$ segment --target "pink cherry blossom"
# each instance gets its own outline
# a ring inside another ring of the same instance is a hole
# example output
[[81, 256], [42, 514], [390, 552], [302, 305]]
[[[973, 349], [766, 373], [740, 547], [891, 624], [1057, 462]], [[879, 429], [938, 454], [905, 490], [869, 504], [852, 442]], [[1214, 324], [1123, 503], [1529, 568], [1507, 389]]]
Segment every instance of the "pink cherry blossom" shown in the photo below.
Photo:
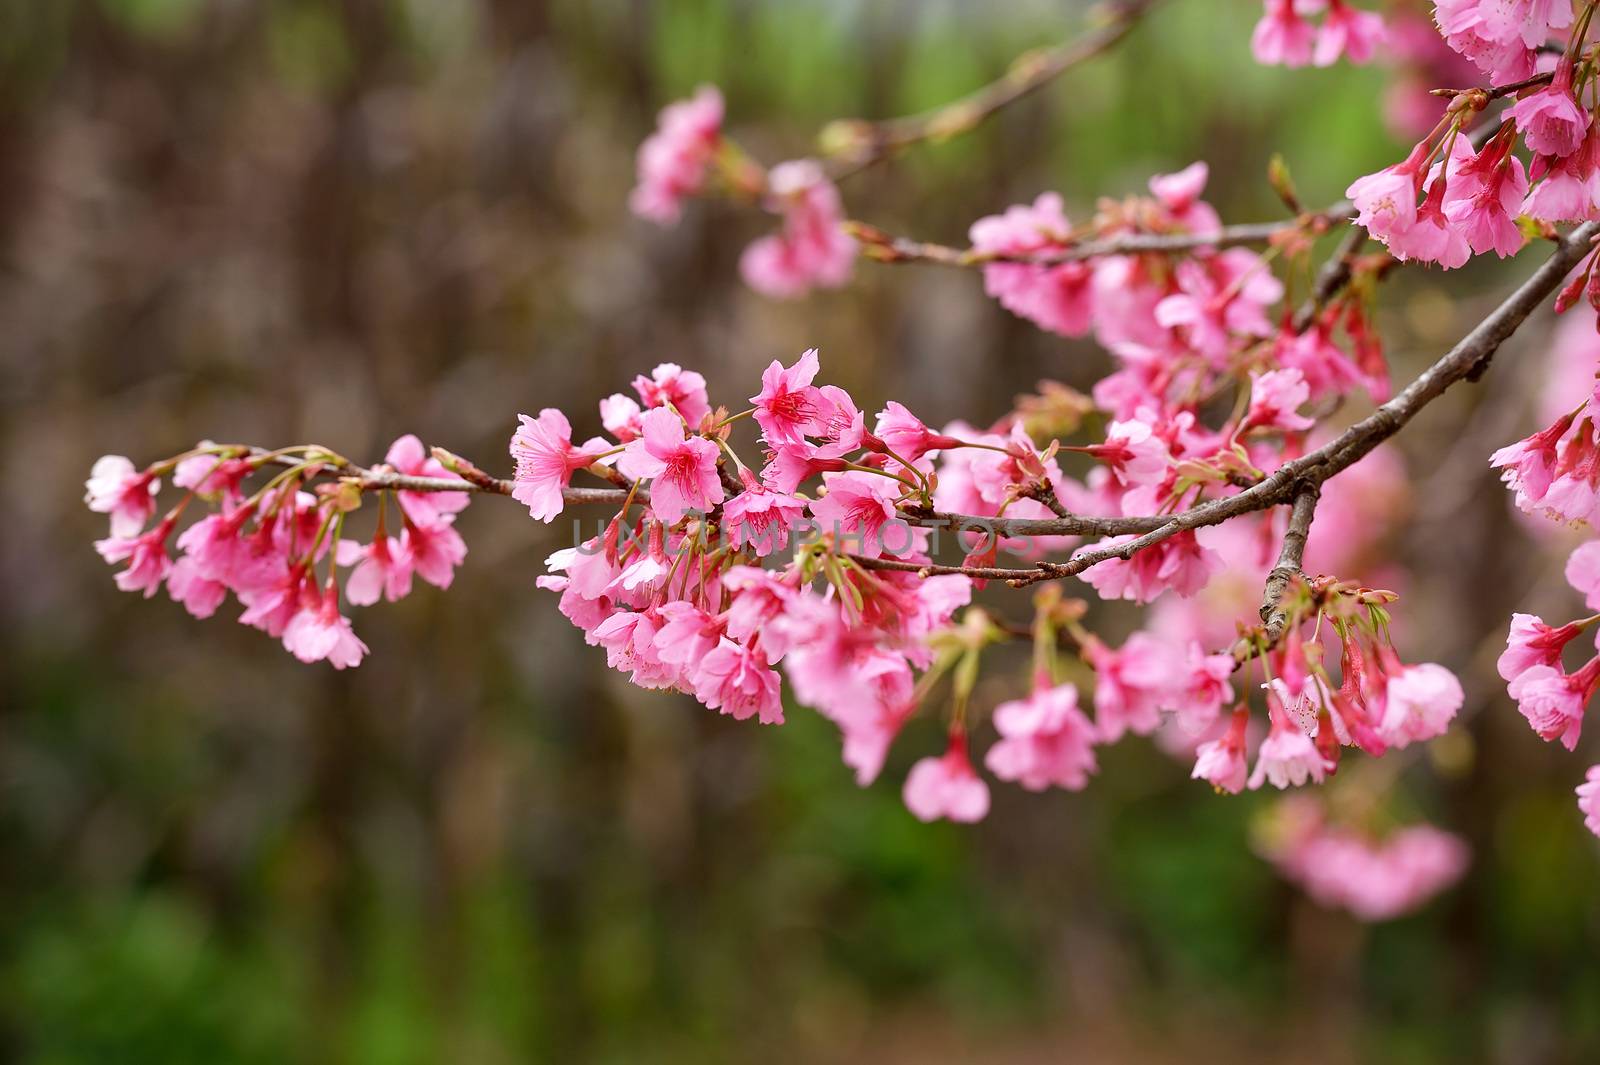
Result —
[[344, 589], [346, 599], [354, 606], [370, 606], [382, 598], [394, 603], [411, 592], [413, 568], [407, 546], [398, 538], [381, 534], [365, 545], [349, 540], [341, 540], [338, 546], [337, 561], [340, 566], [352, 568]]
[[131, 460], [123, 456], [105, 455], [96, 461], [86, 482], [85, 502], [93, 512], [110, 514], [110, 533], [112, 538], [131, 538], [137, 535], [155, 511], [155, 498], [160, 482], [150, 473], [137, 470]]
[[1502, 469], [1502, 481], [1515, 492], [1518, 508], [1531, 512], [1544, 498], [1554, 480], [1560, 442], [1574, 423], [1576, 412], [1565, 415], [1549, 427], [1514, 444], [1499, 449], [1490, 456], [1490, 467]]
[[662, 624], [653, 637], [658, 656], [662, 661], [687, 670], [694, 669], [719, 645], [726, 628], [726, 621], [690, 603], [682, 601], [670, 601], [658, 608]]
[[1214, 724], [1223, 704], [1233, 698], [1233, 690], [1229, 681], [1236, 667], [1233, 656], [1226, 652], [1206, 653], [1196, 640], [1188, 646], [1183, 671], [1177, 678], [1170, 695], [1179, 726], [1190, 735], [1197, 736], [1209, 730]]
[[686, 512], [706, 513], [726, 497], [715, 465], [720, 453], [717, 444], [703, 437], [686, 437], [682, 420], [668, 408], [650, 409], [642, 416], [642, 437], [627, 445], [627, 454], [634, 468], [651, 480], [651, 508], [662, 521], [675, 524]]
[[804, 445], [806, 436], [820, 434], [826, 425], [829, 412], [820, 390], [811, 384], [820, 368], [817, 349], [807, 349], [792, 366], [786, 368], [775, 359], [762, 374], [762, 391], [750, 399], [755, 408], [754, 419], [761, 428], [764, 440], [771, 446]]
[[142, 591], [146, 599], [154, 596], [169, 572], [173, 562], [167, 554], [166, 541], [173, 529], [174, 521], [170, 516], [148, 531], [129, 537], [112, 537], [96, 541], [94, 546], [105, 561], [112, 564], [127, 561], [127, 567], [115, 575], [115, 582], [121, 590], [132, 592]]
[[1002, 738], [986, 752], [985, 764], [997, 778], [1017, 783], [1028, 790], [1041, 791], [1052, 785], [1070, 790], [1081, 790], [1097, 767], [1093, 750], [1094, 727], [1078, 708], [1078, 692], [1074, 684], [1049, 685], [1047, 681], [1037, 685], [1030, 698], [1002, 703], [994, 710], [994, 725]]
[[1576, 788], [1579, 810], [1585, 815], [1585, 825], [1595, 836], [1600, 836], [1600, 764], [1589, 768], [1586, 774], [1585, 782]]
[[696, 695], [709, 709], [717, 709], [739, 721], [755, 717], [761, 724], [780, 724], [784, 721], [779, 677], [760, 651], [724, 638], [720, 644], [700, 661], [694, 686]]
[[1390, 746], [1402, 748], [1414, 741], [1423, 741], [1442, 735], [1459, 710], [1464, 700], [1464, 693], [1456, 676], [1444, 667], [1433, 663], [1405, 666], [1401, 672], [1388, 676], [1385, 714], [1379, 726], [1381, 737]]
[[692, 98], [670, 104], [660, 112], [657, 130], [640, 145], [637, 158], [638, 182], [630, 196], [630, 207], [635, 214], [662, 224], [673, 224], [680, 218], [682, 200], [700, 192], [704, 184], [707, 165], [712, 161], [719, 146], [724, 107], [722, 96], [714, 86], [701, 86]]
[[1518, 126], [1529, 149], [1542, 155], [1560, 157], [1568, 156], [1577, 151], [1590, 125], [1590, 115], [1574, 98], [1572, 92], [1572, 64], [1564, 59], [1557, 66], [1553, 82], [1544, 88], [1520, 99], [1509, 109], [1508, 116]]
[[845, 216], [839, 192], [816, 161], [808, 159], [781, 163], [772, 168], [768, 178], [769, 208], [784, 215], [782, 232], [756, 240], [745, 249], [740, 261], [741, 276], [752, 289], [773, 298], [784, 299], [799, 297], [814, 287], [837, 288], [849, 280], [857, 250], [856, 242], [843, 231]]
[[953, 732], [946, 753], [940, 757], [926, 757], [913, 765], [904, 784], [903, 799], [909, 811], [921, 821], [930, 822], [943, 818], [956, 822], [973, 823], [982, 820], [989, 812], [990, 798], [988, 786], [974, 771], [969, 760], [965, 735]]
[[[646, 409], [672, 405], [691, 428], [697, 428], [710, 409], [705, 378], [700, 372], [685, 369], [674, 363], [664, 363], [655, 367], [650, 377], [636, 376], [632, 385]], [[626, 412], [615, 407], [614, 400], [621, 397], [613, 397], [613, 415]]]
[[270, 585], [238, 591], [237, 595], [246, 608], [239, 618], [241, 623], [260, 629], [272, 637], [281, 637], [289, 624], [301, 611], [307, 600], [314, 606], [321, 606], [321, 600], [314, 583], [308, 580], [305, 563], [297, 563], [282, 571]]
[[[1048, 331], [1067, 336], [1082, 336], [1088, 332], [1094, 315], [1090, 283], [1094, 269], [1088, 262], [1069, 262], [1052, 265], [990, 263], [983, 267], [985, 291], [1006, 309]], [[970, 226], [969, 235], [974, 250], [981, 253], [1024, 256], [1064, 249], [1070, 240], [1071, 228], [1059, 194], [1044, 192], [1030, 205], [1013, 205], [1002, 214], [979, 219]]]
[[523, 415], [518, 415], [521, 425], [510, 440], [510, 453], [516, 464], [511, 497], [527, 506], [531, 517], [548, 523], [561, 513], [564, 506], [563, 491], [567, 488], [574, 473], [594, 463], [610, 446], [600, 438], [591, 439], [581, 448], [572, 446], [570, 425], [561, 411], [545, 407], [536, 419]]
[[746, 490], [726, 501], [723, 508], [723, 526], [731, 543], [736, 547], [746, 547], [759, 556], [769, 555], [788, 545], [791, 532], [805, 522], [807, 501], [797, 496], [775, 491], [762, 484], [749, 470], [742, 470], [741, 474]]
[[1558, 628], [1549, 626], [1536, 616], [1523, 613], [1514, 613], [1510, 627], [1506, 650], [1499, 657], [1497, 666], [1500, 677], [1510, 683], [1535, 666], [1558, 667], [1566, 645], [1583, 631], [1577, 624], [1569, 624]]
[[621, 394], [613, 394], [600, 401], [599, 408], [603, 426], [607, 432], [624, 444], [638, 438], [641, 432], [641, 408], [639, 403], [633, 399]]
[[1163, 328], [1180, 329], [1192, 347], [1211, 360], [1223, 360], [1233, 351], [1238, 336], [1267, 336], [1274, 332], [1263, 311], [1283, 297], [1283, 286], [1257, 254], [1245, 248], [1232, 248], [1203, 260], [1189, 258], [1178, 263], [1174, 272], [1179, 291], [1162, 299], [1155, 307], [1155, 319]]
[[[385, 463], [400, 474], [433, 478], [461, 479], [429, 454], [418, 437], [408, 434], [397, 439], [388, 450]], [[399, 491], [396, 496], [405, 512], [412, 520], [425, 524], [434, 522], [441, 515], [458, 513], [470, 505], [471, 497], [468, 492], [425, 492]]]
[[901, 554], [910, 546], [911, 528], [898, 520], [895, 504], [900, 488], [892, 479], [862, 472], [827, 474], [824, 478], [825, 494], [811, 504], [811, 511], [823, 534], [835, 537], [844, 549], [871, 558], [881, 557], [884, 553]]
[[[195, 491], [200, 496], [211, 499], [220, 498], [228, 502], [236, 502], [239, 497], [239, 486], [244, 479], [256, 469], [256, 464], [247, 459], [233, 457], [222, 458], [214, 451], [189, 456], [178, 463], [173, 472], [173, 485]], [[202, 448], [216, 448], [215, 443], [203, 441], [198, 445]]]
[[227, 596], [227, 588], [222, 582], [208, 579], [201, 574], [193, 558], [186, 555], [176, 559], [167, 573], [166, 584], [169, 594], [174, 601], [182, 604], [193, 617], [203, 619], [212, 616]]
[[1196, 760], [1190, 778], [1208, 781], [1218, 792], [1238, 794], [1245, 788], [1247, 777], [1247, 767], [1245, 754], [1246, 732], [1249, 721], [1249, 711], [1242, 706], [1234, 711], [1226, 731], [1218, 739], [1200, 744], [1196, 749]]
[[1493, 251], [1502, 258], [1514, 254], [1526, 243], [1526, 238], [1515, 222], [1528, 192], [1528, 180], [1522, 162], [1511, 151], [1514, 141], [1510, 138], [1500, 138], [1500, 142], [1492, 141], [1481, 150], [1472, 162], [1465, 164], [1451, 180], [1443, 207], [1445, 217], [1460, 230], [1475, 253], [1484, 254]]
[[1298, 409], [1309, 400], [1310, 390], [1300, 370], [1291, 368], [1250, 374], [1251, 384], [1249, 408], [1239, 430], [1242, 433], [1251, 429], [1263, 428], [1289, 432], [1303, 432], [1315, 426], [1314, 420], [1298, 414]]
[[873, 434], [898, 456], [908, 462], [915, 463], [930, 452], [959, 446], [961, 442], [953, 437], [933, 431], [903, 405], [890, 400], [876, 418]]
[[1580, 733], [1586, 706], [1600, 677], [1600, 656], [1584, 665], [1578, 672], [1570, 675], [1563, 673], [1559, 666], [1535, 665], [1523, 671], [1508, 686], [1509, 693], [1534, 731], [1547, 741], [1559, 739], [1568, 750], [1575, 749]]
[[1173, 685], [1172, 669], [1174, 656], [1169, 648], [1148, 634], [1135, 631], [1118, 651], [1111, 651], [1097, 640], [1084, 647], [1084, 656], [1096, 673], [1094, 699], [1096, 731], [1102, 743], [1114, 743], [1129, 731], [1142, 736], [1153, 732], [1160, 724], [1160, 710], [1168, 701]]
[[1293, 68], [1304, 66], [1311, 62], [1316, 31], [1312, 24], [1301, 17], [1295, 0], [1264, 0], [1265, 12], [1255, 27], [1251, 40], [1251, 48], [1256, 61], [1264, 65], [1281, 65]]
[[445, 515], [435, 523], [426, 525], [408, 521], [401, 537], [401, 551], [417, 575], [437, 588], [446, 589], [452, 584], [454, 570], [464, 559], [467, 553], [465, 541], [453, 527], [454, 515]]
[[1581, 545], [1571, 553], [1565, 567], [1565, 575], [1568, 583], [1585, 597], [1586, 606], [1592, 610], [1600, 610], [1600, 540], [1590, 540]]
[[1354, 8], [1344, 0], [1329, 0], [1327, 14], [1317, 31], [1313, 61], [1316, 66], [1325, 67], [1334, 64], [1342, 54], [1353, 64], [1364, 64], [1370, 62], [1378, 45], [1385, 41], [1386, 33], [1384, 21], [1378, 13]]
[[296, 658], [307, 663], [324, 660], [339, 670], [358, 665], [369, 649], [354, 633], [349, 619], [338, 612], [338, 589], [330, 578], [327, 588], [314, 604], [300, 609], [288, 622], [282, 633], [283, 644]]
[[1321, 783], [1331, 767], [1307, 734], [1269, 700], [1270, 731], [1258, 750], [1256, 765], [1247, 784], [1253, 791], [1268, 783], [1279, 789], [1301, 786], [1308, 782]]
[[1221, 230], [1221, 221], [1213, 207], [1199, 199], [1209, 179], [1209, 165], [1202, 161], [1198, 161], [1175, 173], [1153, 175], [1148, 182], [1148, 188], [1175, 223], [1195, 234], [1211, 234]]
[[1422, 184], [1422, 166], [1429, 153], [1429, 144], [1425, 141], [1416, 145], [1404, 161], [1358, 179], [1347, 188], [1346, 194], [1356, 206], [1356, 221], [1375, 239], [1388, 244], [1396, 237], [1409, 231], [1417, 221], [1417, 204]]
[[[1196, 594], [1223, 566], [1223, 561], [1214, 551], [1203, 545], [1192, 530], [1186, 530], [1133, 554], [1130, 559], [1111, 558], [1087, 569], [1079, 577], [1105, 599], [1124, 599], [1136, 602], [1151, 602], [1170, 589], [1184, 598]], [[1105, 549], [1135, 540], [1131, 534], [1107, 538], [1094, 545], [1095, 549]]]

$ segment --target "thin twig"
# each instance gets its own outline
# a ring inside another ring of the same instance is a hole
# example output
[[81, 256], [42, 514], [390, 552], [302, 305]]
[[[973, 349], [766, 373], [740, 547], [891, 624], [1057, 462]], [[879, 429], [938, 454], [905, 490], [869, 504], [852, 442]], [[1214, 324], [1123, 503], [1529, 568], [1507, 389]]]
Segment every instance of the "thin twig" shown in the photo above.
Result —
[[943, 140], [969, 131], [998, 111], [1040, 89], [1071, 68], [1100, 55], [1117, 45], [1159, 0], [1109, 0], [1099, 11], [1101, 24], [1079, 36], [1050, 48], [1028, 52], [1017, 58], [1002, 77], [960, 99], [927, 112], [883, 121], [843, 120], [824, 132], [823, 140], [841, 139], [847, 147], [828, 162], [829, 173], [836, 181], [849, 177], [916, 143], [931, 140]]

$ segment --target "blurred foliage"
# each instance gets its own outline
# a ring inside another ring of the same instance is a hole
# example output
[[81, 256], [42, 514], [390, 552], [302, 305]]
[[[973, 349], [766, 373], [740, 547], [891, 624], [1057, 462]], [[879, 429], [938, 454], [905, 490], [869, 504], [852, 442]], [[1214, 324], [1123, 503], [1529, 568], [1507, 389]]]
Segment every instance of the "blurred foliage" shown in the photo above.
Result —
[[[1153, 750], [1120, 747], [1084, 795], [999, 793], [991, 821], [973, 829], [915, 823], [896, 794], [906, 764], [937, 744], [935, 726], [909, 732], [874, 788], [854, 788], [829, 725], [798, 709], [784, 729], [760, 730], [623, 686], [530, 585], [560, 535], [485, 503], [463, 518], [473, 554], [449, 596], [426, 592], [358, 620], [375, 655], [355, 676], [301, 668], [256, 634], [117, 595], [87, 543], [101, 531], [74, 488], [98, 453], [167, 454], [206, 434], [282, 443], [306, 437], [374, 457], [402, 430], [492, 459], [519, 409], [563, 405], [588, 430], [595, 398], [666, 358], [697, 365], [729, 396], [770, 358], [820, 343], [829, 374], [869, 404], [902, 397], [931, 419], [991, 417], [1042, 375], [1086, 386], [1106, 364], [1090, 347], [1040, 335], [985, 301], [974, 277], [863, 266], [852, 289], [791, 306], [761, 302], [736, 284], [736, 253], [762, 221], [710, 204], [668, 233], [625, 218], [633, 150], [663, 103], [706, 81], [725, 87], [733, 132], [767, 160], [798, 155], [829, 118], [902, 114], [950, 100], [1081, 23], [1086, 4], [807, 0], [0, 0], [0, 462], [21, 519], [1, 543], [5, 660], [0, 712], [1, 1051], [35, 1065], [135, 1063], [871, 1060], [1594, 1061], [1600, 1054], [1596, 849], [1571, 807], [1578, 764], [1532, 739], [1481, 665], [1512, 606], [1561, 595], [1557, 567], [1521, 543], [1477, 457], [1453, 527], [1483, 534], [1399, 545], [1420, 569], [1412, 607], [1421, 655], [1476, 669], [1483, 765], [1419, 785], [1418, 808], [1474, 840], [1472, 878], [1420, 915], [1370, 929], [1301, 900], [1249, 851], [1247, 821], [1260, 798], [1215, 799]], [[959, 240], [971, 218], [1055, 187], [1079, 215], [1197, 157], [1213, 163], [1210, 199], [1232, 220], [1272, 217], [1266, 160], [1281, 150], [1309, 204], [1335, 199], [1351, 177], [1398, 157], [1376, 111], [1383, 70], [1272, 71], [1248, 61], [1251, 1], [1173, 0], [1121, 48], [963, 138], [918, 150], [845, 188], [858, 216], [934, 239]], [[1385, 311], [1402, 368], [1468, 325], [1474, 298], [1507, 276], [1491, 264], [1450, 282], [1420, 272], [1391, 286]], [[1449, 443], [1474, 397], [1419, 422], [1419, 449]]]

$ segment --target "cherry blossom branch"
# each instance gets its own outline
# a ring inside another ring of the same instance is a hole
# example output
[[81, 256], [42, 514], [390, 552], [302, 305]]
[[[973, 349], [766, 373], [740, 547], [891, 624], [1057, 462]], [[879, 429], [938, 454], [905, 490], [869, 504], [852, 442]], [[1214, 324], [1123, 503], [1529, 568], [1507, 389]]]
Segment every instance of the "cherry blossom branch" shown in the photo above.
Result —
[[974, 528], [990, 528], [1002, 535], [1083, 535], [1085, 522], [1106, 522], [1106, 527], [1161, 522], [1134, 539], [1081, 552], [1064, 563], [1042, 562], [1027, 568], [986, 568], [981, 574], [954, 569], [989, 579], [1004, 579], [1014, 587], [1077, 575], [1105, 561], [1130, 559], [1137, 553], [1177, 535], [1292, 501], [1309, 489], [1314, 490], [1399, 431], [1417, 413], [1455, 383], [1481, 372], [1498, 348], [1561, 283], [1569, 271], [1590, 251], [1600, 225], [1591, 221], [1559, 241], [1555, 252], [1538, 270], [1465, 337], [1398, 394], [1328, 444], [1283, 465], [1255, 485], [1231, 496], [1215, 499], [1163, 519], [1003, 519], [964, 515], [939, 515], [940, 524], [959, 529], [964, 522]]
[[1035, 253], [1006, 253], [956, 247], [896, 236], [874, 226], [854, 220], [846, 223], [847, 232], [860, 243], [863, 256], [881, 263], [921, 262], [960, 267], [978, 267], [993, 263], [1018, 263], [1036, 265], [1057, 265], [1114, 255], [1137, 254], [1182, 254], [1204, 249], [1218, 249], [1271, 243], [1274, 239], [1300, 228], [1318, 236], [1352, 217], [1355, 207], [1346, 199], [1319, 210], [1281, 221], [1226, 226], [1214, 234], [1128, 234], [1080, 243], [1062, 249]]
[[[1265, 583], [1260, 614], [1263, 625], [1260, 642], [1269, 648], [1275, 646], [1283, 636], [1289, 620], [1288, 612], [1283, 607], [1282, 600], [1290, 582], [1302, 572], [1303, 557], [1320, 492], [1317, 485], [1306, 485], [1295, 498], [1278, 558]], [[1244, 661], [1258, 645], [1242, 640], [1234, 652], [1236, 660]]]
[[833, 123], [821, 134], [824, 145], [837, 145], [828, 164], [830, 176], [838, 181], [868, 168], [911, 145], [930, 140], [944, 140], [969, 131], [1000, 110], [1042, 88], [1067, 71], [1106, 52], [1122, 41], [1159, 0], [1111, 0], [1091, 12], [1091, 18], [1100, 17], [1100, 25], [1052, 48], [1031, 51], [1019, 56], [1001, 78], [955, 101], [924, 113], [881, 121], [843, 120]]

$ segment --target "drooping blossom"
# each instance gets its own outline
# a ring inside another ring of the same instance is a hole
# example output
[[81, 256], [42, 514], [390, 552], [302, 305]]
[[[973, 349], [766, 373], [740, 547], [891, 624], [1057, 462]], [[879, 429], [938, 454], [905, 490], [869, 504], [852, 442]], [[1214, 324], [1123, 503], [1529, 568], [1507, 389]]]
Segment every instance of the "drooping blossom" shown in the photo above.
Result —
[[96, 541], [94, 546], [105, 561], [112, 564], [127, 562], [127, 567], [115, 575], [115, 583], [123, 591], [142, 592], [146, 598], [153, 597], [170, 570], [172, 561], [167, 552], [166, 541], [173, 529], [174, 521], [169, 517], [148, 531], [129, 537], [115, 536]]
[[1527, 241], [1516, 221], [1528, 192], [1528, 179], [1522, 162], [1512, 151], [1515, 139], [1501, 136], [1483, 147], [1472, 161], [1463, 165], [1451, 179], [1443, 207], [1444, 216], [1457, 227], [1475, 253], [1486, 254], [1491, 251], [1501, 258], [1517, 253]]
[[[385, 463], [396, 472], [411, 476], [460, 480], [459, 476], [449, 470], [437, 459], [427, 452], [419, 438], [407, 433], [393, 442], [386, 455]], [[414, 521], [429, 525], [443, 515], [459, 513], [471, 503], [470, 493], [449, 491], [435, 492], [400, 491], [395, 494], [406, 514]]]
[[1251, 39], [1251, 48], [1256, 61], [1264, 65], [1280, 65], [1292, 68], [1304, 66], [1312, 61], [1317, 29], [1302, 17], [1297, 0], [1265, 0], [1263, 15], [1254, 28]]
[[1164, 328], [1180, 330], [1192, 347], [1212, 361], [1224, 360], [1233, 351], [1238, 337], [1268, 337], [1274, 331], [1264, 311], [1283, 297], [1284, 288], [1260, 256], [1246, 248], [1232, 248], [1204, 259], [1185, 259], [1177, 264], [1174, 275], [1179, 291], [1160, 300], [1155, 309], [1156, 321]]
[[739, 721], [754, 717], [762, 724], [782, 724], [784, 719], [778, 675], [759, 651], [725, 638], [697, 664], [695, 694], [708, 708], [717, 709]]
[[308, 585], [305, 595], [308, 601], [289, 620], [282, 634], [283, 645], [297, 658], [306, 663], [325, 660], [337, 670], [358, 666], [369, 648], [354, 634], [350, 620], [338, 611], [338, 588], [330, 578], [326, 589], [319, 596], [314, 585]]
[[1218, 792], [1237, 794], [1244, 789], [1247, 779], [1247, 771], [1245, 744], [1249, 718], [1248, 708], [1240, 706], [1233, 713], [1226, 731], [1218, 739], [1200, 744], [1196, 749], [1196, 760], [1190, 778], [1208, 781]]
[[1314, 420], [1299, 414], [1298, 409], [1309, 400], [1310, 390], [1301, 372], [1293, 368], [1269, 371], [1264, 373], [1250, 372], [1251, 390], [1248, 411], [1240, 426], [1240, 433], [1257, 428], [1264, 428], [1287, 432], [1303, 432], [1315, 426]]
[[957, 822], [972, 823], [982, 820], [988, 813], [990, 803], [989, 786], [973, 771], [964, 734], [953, 732], [946, 753], [940, 757], [926, 757], [913, 765], [904, 784], [903, 799], [909, 811], [921, 821], [929, 822], [943, 818]]
[[1417, 204], [1423, 179], [1422, 167], [1429, 154], [1429, 144], [1425, 141], [1416, 145], [1402, 162], [1357, 179], [1345, 190], [1357, 210], [1356, 221], [1375, 239], [1389, 245], [1395, 236], [1406, 233], [1416, 224]]
[[606, 431], [622, 443], [629, 443], [640, 435], [642, 410], [638, 401], [617, 392], [601, 400], [599, 406], [602, 424]]
[[1051, 786], [1080, 791], [1096, 768], [1094, 750], [1094, 727], [1078, 707], [1078, 691], [1073, 684], [1050, 685], [1046, 680], [1037, 683], [1030, 698], [1005, 702], [996, 707], [993, 720], [1001, 739], [986, 752], [985, 764], [997, 778], [1017, 783], [1028, 790], [1039, 791]]
[[673, 224], [679, 219], [683, 200], [698, 193], [703, 188], [707, 165], [712, 161], [719, 146], [724, 107], [722, 96], [714, 86], [701, 86], [693, 97], [670, 104], [660, 112], [657, 129], [640, 146], [637, 159], [638, 183], [630, 195], [630, 208], [635, 214], [662, 224]]
[[400, 538], [379, 534], [369, 544], [363, 545], [353, 540], [341, 540], [338, 546], [337, 562], [340, 566], [351, 568], [344, 587], [345, 598], [354, 606], [370, 606], [382, 598], [392, 602], [398, 601], [411, 593], [413, 566], [408, 547]]
[[1546, 429], [1496, 451], [1490, 456], [1490, 466], [1501, 470], [1502, 481], [1515, 493], [1517, 507], [1531, 513], [1547, 494], [1555, 477], [1559, 444], [1574, 423], [1576, 411], [1563, 416]]
[[1198, 161], [1174, 173], [1152, 175], [1147, 184], [1151, 193], [1165, 210], [1172, 222], [1193, 234], [1202, 235], [1214, 234], [1221, 230], [1221, 222], [1214, 208], [1200, 198], [1209, 179], [1209, 165], [1203, 161]]
[[1459, 681], [1451, 671], [1434, 662], [1405, 666], [1399, 673], [1390, 675], [1387, 682], [1385, 714], [1379, 726], [1383, 740], [1392, 747], [1402, 748], [1414, 741], [1424, 741], [1443, 734], [1463, 703], [1464, 694]]
[[726, 497], [716, 467], [719, 451], [715, 442], [700, 436], [686, 437], [682, 420], [670, 409], [659, 407], [647, 411], [641, 418], [642, 436], [626, 446], [632, 469], [642, 476], [651, 478], [650, 490], [651, 508], [662, 521], [673, 524], [689, 511], [705, 513]]
[[1558, 628], [1550, 626], [1534, 615], [1514, 613], [1507, 641], [1507, 648], [1499, 657], [1497, 666], [1500, 676], [1510, 684], [1535, 666], [1558, 667], [1565, 646], [1583, 630], [1576, 624], [1568, 624]]
[[1086, 659], [1097, 674], [1094, 697], [1096, 731], [1102, 743], [1114, 743], [1129, 731], [1142, 736], [1153, 732], [1160, 724], [1160, 713], [1172, 689], [1172, 650], [1145, 632], [1132, 633], [1119, 650], [1112, 651], [1096, 639], [1083, 648]]
[[948, 435], [934, 432], [903, 405], [890, 400], [876, 418], [873, 434], [898, 456], [908, 462], [915, 463], [930, 452], [959, 446], [961, 441]]
[[401, 537], [401, 549], [417, 576], [440, 589], [448, 589], [452, 583], [454, 570], [464, 559], [467, 553], [466, 543], [453, 526], [454, 515], [445, 515], [434, 523], [426, 525], [408, 521]]
[[1574, 98], [1572, 90], [1572, 63], [1564, 59], [1557, 64], [1554, 78], [1548, 86], [1520, 99], [1510, 108], [1508, 115], [1522, 132], [1524, 141], [1530, 150], [1545, 156], [1564, 157], [1576, 153], [1590, 125], [1590, 115]]
[[1508, 691], [1531, 728], [1546, 741], [1560, 740], [1568, 750], [1574, 750], [1580, 735], [1586, 705], [1600, 679], [1600, 657], [1595, 657], [1573, 674], [1566, 674], [1557, 666], [1540, 664], [1529, 667], [1508, 684]]
[[1586, 606], [1592, 610], [1600, 610], [1600, 540], [1590, 540], [1576, 548], [1569, 557], [1565, 567], [1565, 575], [1568, 583], [1585, 597]]
[[174, 561], [167, 574], [166, 584], [169, 594], [174, 601], [182, 604], [191, 615], [199, 619], [208, 618], [214, 614], [226, 597], [228, 589], [222, 582], [209, 579], [202, 575], [193, 558], [185, 555]]
[[[1195, 595], [1223, 565], [1223, 561], [1216, 553], [1199, 541], [1193, 530], [1185, 530], [1135, 553], [1126, 560], [1113, 557], [1088, 568], [1079, 577], [1106, 599], [1125, 599], [1137, 602], [1151, 602], [1169, 589], [1184, 597]], [[1109, 548], [1134, 540], [1133, 535], [1121, 535], [1098, 542], [1095, 549]]]
[[114, 538], [131, 538], [137, 535], [154, 512], [159, 482], [150, 472], [137, 470], [130, 459], [117, 455], [105, 455], [96, 461], [86, 482], [85, 501], [91, 511], [110, 514], [110, 535]]
[[768, 207], [784, 215], [781, 232], [758, 239], [746, 248], [739, 263], [742, 277], [754, 290], [773, 298], [785, 299], [799, 297], [814, 287], [835, 288], [848, 282], [857, 250], [856, 242], [842, 230], [845, 216], [838, 190], [815, 160], [807, 159], [776, 164], [768, 175]]
[[1256, 766], [1248, 781], [1248, 786], [1254, 791], [1267, 783], [1279, 789], [1301, 786], [1308, 782], [1321, 783], [1330, 767], [1327, 761], [1310, 738], [1273, 699], [1269, 699], [1270, 732], [1258, 750]]
[[1313, 62], [1316, 66], [1325, 67], [1334, 64], [1341, 56], [1358, 65], [1370, 62], [1377, 48], [1386, 38], [1386, 28], [1382, 17], [1378, 13], [1353, 7], [1345, 0], [1328, 0], [1328, 9], [1324, 20], [1317, 28]]

